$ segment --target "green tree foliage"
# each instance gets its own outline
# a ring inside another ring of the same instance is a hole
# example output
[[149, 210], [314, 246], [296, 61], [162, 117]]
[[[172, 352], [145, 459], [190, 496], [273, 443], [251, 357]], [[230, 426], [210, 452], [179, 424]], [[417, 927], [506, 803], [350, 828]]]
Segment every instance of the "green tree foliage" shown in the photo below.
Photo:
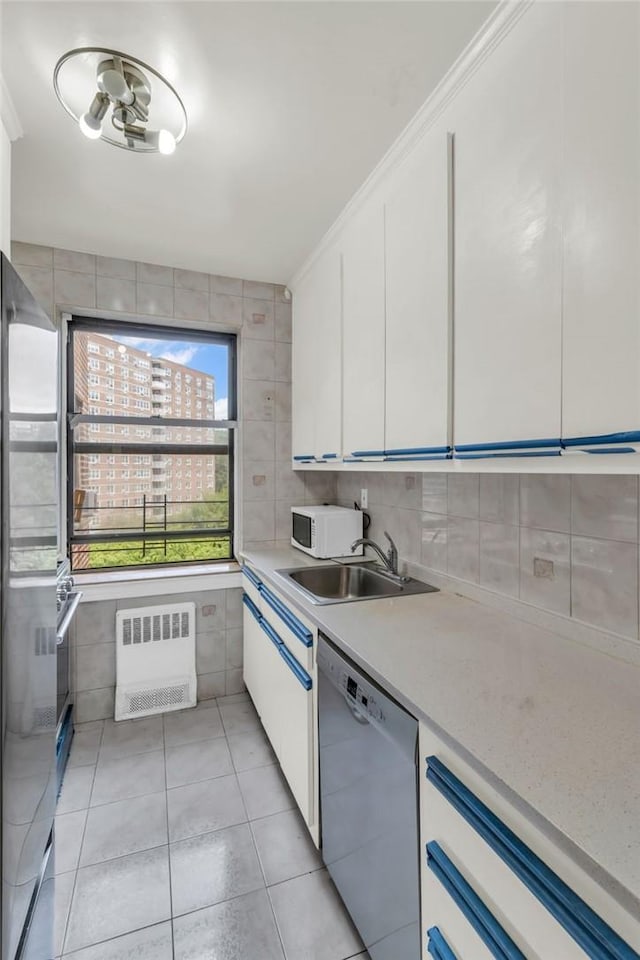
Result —
[[[231, 557], [232, 544], [229, 537], [204, 538], [196, 532], [190, 537], [190, 532], [213, 527], [227, 528], [229, 522], [228, 488], [220, 490], [206, 489], [202, 501], [194, 501], [177, 508], [168, 503], [166, 530], [184, 532], [185, 540], [148, 540], [143, 543], [126, 539], [126, 529], [139, 531], [138, 520], [134, 529], [131, 517], [124, 510], [109, 516], [109, 526], [122, 529], [124, 534], [124, 540], [107, 544], [97, 543], [89, 545], [89, 568], [100, 568], [223, 559]], [[147, 509], [148, 530], [158, 531], [164, 528], [164, 511], [156, 506]]]

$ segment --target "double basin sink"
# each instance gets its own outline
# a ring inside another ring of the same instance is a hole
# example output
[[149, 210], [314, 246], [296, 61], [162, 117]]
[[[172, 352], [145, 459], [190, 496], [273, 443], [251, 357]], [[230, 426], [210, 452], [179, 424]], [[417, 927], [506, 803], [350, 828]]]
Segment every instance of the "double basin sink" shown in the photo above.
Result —
[[438, 588], [412, 578], [397, 578], [390, 576], [374, 564], [366, 563], [334, 564], [283, 569], [276, 571], [302, 592], [315, 604], [333, 604], [359, 600], [388, 598], [437, 592]]

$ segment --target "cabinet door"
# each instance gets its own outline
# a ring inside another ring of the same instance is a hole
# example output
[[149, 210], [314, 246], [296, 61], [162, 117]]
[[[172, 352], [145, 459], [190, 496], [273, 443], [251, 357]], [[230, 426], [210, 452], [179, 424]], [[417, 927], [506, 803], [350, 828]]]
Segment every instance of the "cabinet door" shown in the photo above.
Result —
[[292, 375], [293, 447], [294, 458], [325, 459], [328, 453], [331, 460], [341, 453], [342, 405], [341, 280], [341, 264], [339, 251], [331, 248], [319, 256], [294, 292], [293, 307], [293, 371]]
[[384, 261], [384, 212], [382, 198], [375, 193], [346, 227], [342, 245], [343, 257], [343, 449], [345, 457], [360, 453], [382, 456], [384, 451], [385, 336]]
[[563, 323], [563, 437], [607, 439], [603, 435], [640, 430], [640, 309], [639, 305], [640, 131], [640, 7], [635, 3], [571, 3], [566, 6], [565, 219]]
[[388, 452], [445, 452], [448, 442], [449, 386], [448, 144], [446, 131], [432, 128], [393, 174], [385, 204], [386, 326], [386, 392], [385, 445]]
[[561, 386], [561, 286], [560, 167], [562, 143], [562, 33], [564, 4], [539, 3], [529, 8], [496, 50], [481, 65], [452, 107], [455, 135], [455, 375], [454, 438], [456, 449], [498, 444], [538, 447], [541, 440], [559, 441], [560, 432]]
[[260, 714], [264, 696], [264, 688], [260, 681], [262, 670], [262, 659], [263, 635], [259, 624], [258, 615], [253, 612], [253, 607], [248, 604], [245, 596], [243, 603], [243, 679], [259, 714]]
[[302, 814], [307, 824], [313, 822], [313, 759], [314, 755], [313, 744], [312, 710], [313, 696], [311, 689], [307, 690], [303, 682], [305, 671], [297, 665], [292, 668], [291, 662], [292, 658], [282, 658], [280, 667], [279, 692], [280, 728], [278, 745], [274, 745], [285, 776]]
[[243, 616], [243, 678], [266, 733], [272, 741], [277, 736], [280, 721], [279, 702], [277, 687], [280, 674], [280, 658], [276, 647], [263, 628], [262, 621], [257, 619], [251, 608], [245, 604]]
[[313, 459], [315, 448], [315, 392], [314, 377], [317, 372], [314, 354], [315, 348], [315, 332], [317, 327], [318, 301], [319, 293], [313, 269], [303, 277], [293, 292], [292, 313], [292, 451], [294, 460], [302, 458]]
[[315, 376], [313, 384], [315, 409], [315, 427], [314, 452], [316, 459], [333, 459], [340, 456], [342, 449], [342, 321], [341, 258], [338, 249], [330, 249], [322, 255], [315, 268], [315, 280], [318, 290], [314, 354]]

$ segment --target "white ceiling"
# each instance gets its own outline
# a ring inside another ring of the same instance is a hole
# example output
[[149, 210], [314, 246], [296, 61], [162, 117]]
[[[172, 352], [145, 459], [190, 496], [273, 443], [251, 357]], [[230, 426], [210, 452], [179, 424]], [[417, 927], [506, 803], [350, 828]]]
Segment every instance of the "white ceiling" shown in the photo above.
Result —
[[[480, 0], [403, 2], [40, 2], [4, 0], [2, 69], [25, 133], [13, 151], [13, 238], [235, 276], [281, 282], [288, 280], [495, 6]], [[191, 124], [186, 138], [172, 157], [131, 155], [106, 144], [87, 141], [56, 100], [50, 79], [57, 58], [70, 48], [89, 45], [114, 47], [153, 65], [171, 80], [184, 100]]]

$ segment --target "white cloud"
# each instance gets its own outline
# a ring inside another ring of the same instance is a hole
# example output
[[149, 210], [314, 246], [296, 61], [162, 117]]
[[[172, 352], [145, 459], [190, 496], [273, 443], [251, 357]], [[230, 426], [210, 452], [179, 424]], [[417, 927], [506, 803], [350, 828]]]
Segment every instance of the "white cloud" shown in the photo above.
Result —
[[185, 365], [189, 364], [193, 359], [200, 348], [196, 346], [191, 346], [180, 349], [174, 351], [170, 350], [166, 350], [159, 354], [160, 357], [164, 359], [178, 364]]
[[215, 402], [215, 420], [226, 420], [228, 416], [228, 398], [221, 398]]

